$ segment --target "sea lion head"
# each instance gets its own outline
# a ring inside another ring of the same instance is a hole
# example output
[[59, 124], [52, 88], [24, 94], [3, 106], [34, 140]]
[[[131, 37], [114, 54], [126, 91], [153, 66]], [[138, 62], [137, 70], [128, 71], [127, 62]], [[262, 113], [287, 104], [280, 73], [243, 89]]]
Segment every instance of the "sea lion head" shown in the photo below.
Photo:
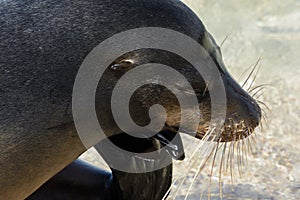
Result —
[[[205, 30], [199, 42], [212, 59], [219, 72], [225, 89], [226, 99], [226, 115], [221, 128], [221, 134], [211, 132], [212, 126], [210, 125], [211, 119], [211, 101], [210, 94], [214, 89], [214, 81], [207, 83], [195, 69], [191, 64], [181, 57], [173, 53], [162, 50], [154, 49], [141, 49], [126, 53], [115, 60], [110, 66], [106, 73], [112, 73], [116, 81], [132, 69], [138, 66], [149, 63], [159, 63], [170, 66], [182, 74], [190, 83], [197, 97], [199, 109], [201, 114], [196, 135], [197, 138], [202, 139], [210, 132], [210, 140], [222, 142], [228, 142], [243, 139], [249, 136], [260, 123], [261, 117], [261, 110], [255, 99], [248, 94], [231, 76], [225, 66], [222, 59], [221, 50], [211, 35]], [[130, 100], [130, 113], [132, 118], [135, 123], [141, 126], [145, 126], [150, 123], [149, 111], [151, 107], [156, 104], [162, 105], [166, 111], [167, 115], [164, 130], [178, 131], [182, 117], [194, 117], [192, 110], [190, 115], [182, 116], [181, 108], [175, 94], [170, 91], [166, 87], [154, 84], [150, 84], [141, 87], [136, 90]], [[179, 83], [177, 89], [186, 93], [190, 93], [185, 88], [181, 88]], [[186, 133], [190, 131], [187, 126]], [[209, 84], [213, 86], [208, 88]]]

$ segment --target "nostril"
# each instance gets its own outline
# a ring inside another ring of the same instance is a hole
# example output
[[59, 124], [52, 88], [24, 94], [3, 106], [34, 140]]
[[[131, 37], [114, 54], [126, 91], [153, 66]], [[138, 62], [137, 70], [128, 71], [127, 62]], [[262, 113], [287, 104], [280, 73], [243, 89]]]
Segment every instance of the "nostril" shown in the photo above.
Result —
[[257, 127], [259, 124], [259, 120], [255, 120], [254, 122], [254, 126]]
[[246, 120], [252, 128], [253, 128], [257, 127], [260, 123], [261, 117], [261, 110], [259, 106], [254, 99], [253, 100], [251, 96], [245, 97], [247, 96], [240, 96], [243, 103], [246, 107], [246, 113], [244, 114], [248, 115], [248, 120], [246, 118]]
[[256, 127], [257, 126], [260, 124], [261, 116], [261, 112], [260, 108], [256, 102], [254, 101], [252, 101], [251, 104], [252, 104], [250, 108], [249, 108], [251, 120], [253, 125]]

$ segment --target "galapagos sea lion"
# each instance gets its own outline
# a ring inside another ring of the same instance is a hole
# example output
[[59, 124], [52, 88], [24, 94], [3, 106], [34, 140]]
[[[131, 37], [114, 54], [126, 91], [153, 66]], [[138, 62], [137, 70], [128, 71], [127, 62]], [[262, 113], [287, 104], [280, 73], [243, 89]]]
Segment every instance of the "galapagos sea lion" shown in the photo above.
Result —
[[[86, 150], [76, 131], [72, 115], [72, 90], [76, 75], [81, 64], [90, 51], [101, 42], [115, 34], [130, 29], [144, 27], [160, 27], [174, 30], [182, 33], [192, 38], [200, 44], [211, 56], [219, 70], [225, 86], [228, 105], [225, 124], [228, 128], [222, 132], [221, 137], [222, 141], [229, 141], [243, 137], [247, 137], [260, 122], [261, 112], [254, 99], [237, 84], [224, 67], [219, 48], [198, 17], [186, 6], [182, 2], [175, 0], [105, 0], [43, 1], [32, 0], [28, 1], [16, 0], [6, 0], [0, 2], [0, 20], [1, 28], [0, 39], [1, 43], [0, 66], [0, 163], [0, 199], [24, 199], [57, 173], [73, 161]], [[210, 103], [209, 92], [205, 92], [206, 84], [194, 70], [183, 70], [190, 68], [190, 64], [175, 55], [151, 49], [145, 49], [123, 55], [128, 59], [135, 60], [126, 69], [147, 62], [153, 62], [152, 58], [159, 63], [171, 63], [185, 75], [198, 94], [199, 107], [204, 114], [200, 122], [197, 137], [202, 138], [210, 118]], [[180, 114], [178, 104], [175, 97], [167, 91], [161, 88], [153, 89], [138, 90], [137, 94], [142, 93], [143, 98], [134, 100], [132, 106], [136, 114], [132, 117], [140, 125], [146, 124], [149, 118], [147, 110], [154, 102], [143, 102], [147, 97], [148, 92], [163, 92], [160, 99], [152, 99], [165, 106], [170, 117], [166, 122], [166, 128], [176, 132]], [[115, 126], [109, 107], [110, 101], [106, 101], [111, 89], [118, 77], [119, 70], [108, 70], [97, 91], [96, 109], [103, 114], [98, 117], [108, 135], [115, 135], [121, 133], [120, 129]], [[233, 124], [244, 122], [241, 131], [233, 131]], [[123, 64], [123, 60], [116, 60], [116, 63]]]

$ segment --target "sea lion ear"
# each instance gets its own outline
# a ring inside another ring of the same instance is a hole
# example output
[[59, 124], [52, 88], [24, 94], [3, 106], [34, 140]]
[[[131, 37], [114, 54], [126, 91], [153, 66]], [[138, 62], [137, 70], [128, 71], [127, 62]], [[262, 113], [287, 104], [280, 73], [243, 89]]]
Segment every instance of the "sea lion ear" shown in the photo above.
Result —
[[110, 69], [115, 72], [115, 76], [118, 78], [119, 78], [125, 73], [134, 67], [134, 61], [131, 59], [121, 59], [123, 60], [118, 60], [114, 62], [110, 65]]
[[111, 69], [115, 71], [120, 71], [118, 70], [126, 71], [130, 70], [132, 67], [134, 63], [134, 61], [130, 59], [122, 59], [122, 60], [115, 62], [111, 64]]
[[176, 160], [184, 160], [185, 156], [183, 144], [180, 136], [178, 137], [174, 137], [179, 133], [175, 133], [170, 131], [162, 131], [155, 135], [154, 138], [160, 141], [161, 145], [166, 148], [167, 152]]

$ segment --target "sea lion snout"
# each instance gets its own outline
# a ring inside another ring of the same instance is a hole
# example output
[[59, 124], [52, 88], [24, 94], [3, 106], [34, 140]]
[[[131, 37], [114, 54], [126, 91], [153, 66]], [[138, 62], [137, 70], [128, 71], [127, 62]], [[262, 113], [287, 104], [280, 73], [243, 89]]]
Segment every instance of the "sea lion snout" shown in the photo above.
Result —
[[[219, 92], [217, 91], [205, 91], [206, 95], [200, 99], [198, 99], [199, 103], [199, 107], [202, 113], [204, 114], [201, 119], [196, 137], [202, 139], [209, 134], [212, 136], [211, 140], [224, 142], [233, 141], [245, 138], [250, 135], [259, 124], [262, 116], [261, 114], [261, 110], [255, 99], [248, 94], [231, 76], [227, 70], [223, 61], [222, 56], [221, 50], [212, 36], [209, 32], [205, 31], [200, 42], [204, 48], [211, 57], [217, 67], [222, 79], [225, 90], [226, 98], [226, 115], [225, 119], [218, 119], [221, 120], [225, 120], [222, 128], [221, 133], [211, 133], [212, 128], [209, 124], [211, 120], [211, 101], [209, 93], [212, 92]], [[201, 83], [206, 85], [210, 84], [214, 85], [214, 80], [210, 83]], [[218, 88], [212, 88], [212, 90], [216, 90]], [[222, 112], [222, 107], [220, 110], [220, 115]], [[219, 131], [213, 131], [216, 132], [221, 132]]]
[[248, 94], [238, 83], [229, 76], [226, 76], [224, 82], [226, 92], [227, 104], [226, 119], [224, 125], [223, 136], [221, 141], [230, 141], [237, 140], [245, 138], [251, 134], [256, 127], [260, 124], [261, 118], [261, 110], [255, 99]]

